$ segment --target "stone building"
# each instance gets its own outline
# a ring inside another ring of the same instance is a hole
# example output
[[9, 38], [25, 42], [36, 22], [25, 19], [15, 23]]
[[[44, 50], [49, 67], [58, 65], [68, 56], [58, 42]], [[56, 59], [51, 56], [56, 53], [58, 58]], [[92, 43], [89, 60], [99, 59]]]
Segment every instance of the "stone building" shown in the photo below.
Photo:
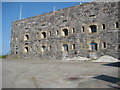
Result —
[[118, 8], [118, 2], [89, 2], [91, 3], [87, 3], [55, 11], [36, 16], [21, 20], [13, 22], [12, 25], [11, 46], [11, 53], [14, 54], [18, 54], [20, 57], [25, 58], [38, 58], [45, 59], [43, 58], [56, 59], [61, 59], [65, 57], [75, 57], [80, 56], [84, 57], [93, 58], [95, 59], [103, 55], [108, 55], [112, 56], [116, 58], [119, 58], [118, 54], [118, 50], [120, 46], [118, 42], [119, 19]]

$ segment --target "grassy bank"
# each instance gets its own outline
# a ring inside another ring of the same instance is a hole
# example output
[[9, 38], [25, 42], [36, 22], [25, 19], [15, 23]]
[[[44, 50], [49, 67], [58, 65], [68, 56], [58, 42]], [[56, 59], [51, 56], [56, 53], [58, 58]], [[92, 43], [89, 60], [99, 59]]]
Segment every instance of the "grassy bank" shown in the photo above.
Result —
[[1, 56], [0, 57], [1, 58], [6, 58], [7, 55], [3, 55]]

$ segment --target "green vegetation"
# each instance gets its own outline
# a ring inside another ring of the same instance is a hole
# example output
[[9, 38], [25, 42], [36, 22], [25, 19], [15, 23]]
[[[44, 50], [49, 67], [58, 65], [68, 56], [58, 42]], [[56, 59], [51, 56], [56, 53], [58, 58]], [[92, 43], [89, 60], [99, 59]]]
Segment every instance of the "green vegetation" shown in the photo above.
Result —
[[1, 56], [0, 57], [1, 58], [6, 58], [7, 55], [3, 55]]

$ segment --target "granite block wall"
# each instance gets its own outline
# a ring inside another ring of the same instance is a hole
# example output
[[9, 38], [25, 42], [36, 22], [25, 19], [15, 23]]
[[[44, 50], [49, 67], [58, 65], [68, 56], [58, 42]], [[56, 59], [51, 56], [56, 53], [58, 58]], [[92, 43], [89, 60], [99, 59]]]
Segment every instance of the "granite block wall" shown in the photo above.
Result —
[[120, 48], [120, 44], [118, 42], [119, 21], [119, 13], [118, 11], [119, 7], [118, 2], [92, 2], [84, 4], [83, 4], [59, 10], [32, 17], [25, 19], [13, 22], [12, 25], [11, 46], [11, 53], [14, 54], [18, 54], [20, 57], [25, 58], [39, 58], [44, 59], [42, 58], [53, 59], [61, 59], [65, 57], [74, 57], [79, 56], [86, 57], [94, 59], [96, 59], [102, 56], [103, 55], [108, 55], [112, 56], [116, 58], [119, 58], [118, 52], [118, 48]]

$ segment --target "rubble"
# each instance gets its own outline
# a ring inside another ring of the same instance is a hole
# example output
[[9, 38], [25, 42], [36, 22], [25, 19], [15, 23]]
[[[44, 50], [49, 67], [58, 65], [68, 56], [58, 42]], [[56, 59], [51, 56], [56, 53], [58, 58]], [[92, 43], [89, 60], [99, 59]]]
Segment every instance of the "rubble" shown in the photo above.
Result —
[[119, 60], [113, 57], [108, 55], [105, 55], [103, 56], [98, 59], [93, 61], [94, 62], [119, 62]]
[[91, 59], [88, 58], [79, 56], [77, 57], [69, 58], [65, 57], [67, 58], [63, 58], [63, 60], [70, 61], [87, 61]]
[[119, 62], [119, 60], [113, 57], [108, 55], [105, 55], [103, 56], [98, 59], [92, 59], [84, 57], [79, 57], [81, 56], [70, 58], [64, 57], [63, 60], [68, 61], [84, 61], [97, 62]]

